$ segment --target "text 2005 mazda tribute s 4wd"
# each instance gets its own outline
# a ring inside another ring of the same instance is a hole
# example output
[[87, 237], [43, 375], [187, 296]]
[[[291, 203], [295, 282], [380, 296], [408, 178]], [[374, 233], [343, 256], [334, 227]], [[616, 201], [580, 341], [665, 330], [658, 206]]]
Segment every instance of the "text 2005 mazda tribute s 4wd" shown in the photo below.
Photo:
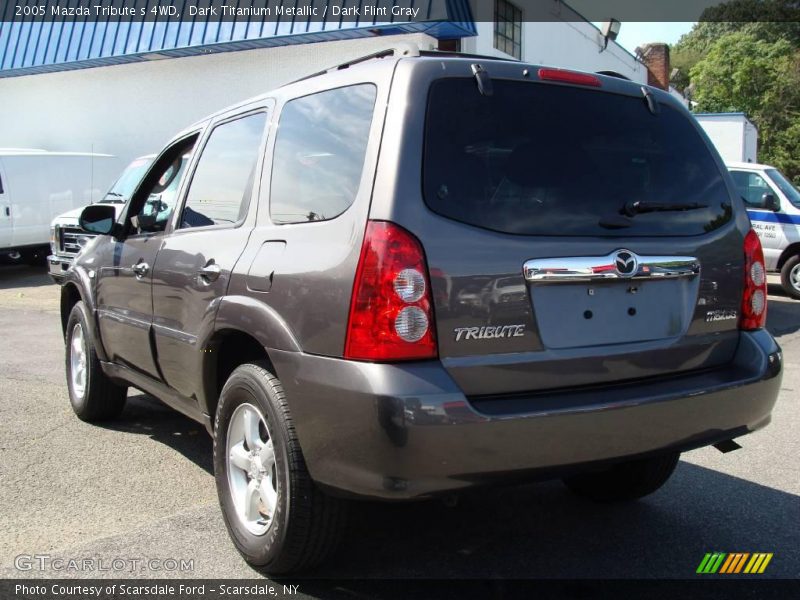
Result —
[[96, 234], [65, 276], [61, 302], [70, 399], [77, 416], [88, 421], [119, 416], [128, 386], [138, 387], [204, 424], [214, 436], [214, 465], [219, 499], [232, 540], [246, 559], [274, 574], [308, 567], [325, 557], [343, 526], [347, 498], [414, 499], [486, 483], [558, 475], [577, 493], [602, 501], [633, 499], [651, 493], [668, 480], [682, 451], [731, 440], [768, 424], [781, 380], [782, 351], [764, 328], [767, 292], [762, 250], [726, 169], [690, 114], [666, 93], [625, 80], [485, 58], [419, 53], [410, 48], [390, 51], [294, 83], [214, 115], [182, 132], [160, 153], [118, 219], [108, 206], [90, 206], [82, 213], [81, 226]]

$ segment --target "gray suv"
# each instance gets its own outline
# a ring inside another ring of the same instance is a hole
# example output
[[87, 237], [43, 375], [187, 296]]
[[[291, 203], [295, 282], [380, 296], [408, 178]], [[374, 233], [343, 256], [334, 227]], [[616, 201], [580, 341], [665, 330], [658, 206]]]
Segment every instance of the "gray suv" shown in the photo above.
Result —
[[653, 492], [669, 478], [681, 452], [711, 444], [728, 451], [735, 438], [767, 425], [780, 387], [782, 351], [764, 328], [767, 294], [762, 250], [726, 168], [690, 114], [668, 94], [626, 80], [474, 56], [422, 53], [408, 48], [388, 51], [310, 77], [213, 115], [176, 136], [158, 156], [119, 216], [108, 205], [86, 207], [80, 225], [94, 235], [64, 277], [61, 303], [69, 397], [79, 418], [89, 421], [119, 417], [130, 385], [144, 391], [205, 425], [214, 438], [214, 466], [220, 504], [232, 540], [246, 560], [274, 574], [310, 568], [334, 548], [352, 499], [409, 500], [450, 493], [483, 484], [559, 476], [574, 492], [598, 501], [628, 501]]

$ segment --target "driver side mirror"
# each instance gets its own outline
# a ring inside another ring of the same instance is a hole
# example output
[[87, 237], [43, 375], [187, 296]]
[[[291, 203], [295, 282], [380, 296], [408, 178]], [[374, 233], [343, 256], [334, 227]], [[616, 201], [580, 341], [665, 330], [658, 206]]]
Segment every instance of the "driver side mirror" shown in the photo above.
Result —
[[774, 194], [770, 193], [764, 193], [762, 197], [762, 202], [765, 209], [771, 211], [776, 212], [780, 210], [780, 205], [776, 198]]
[[104, 205], [91, 205], [84, 208], [79, 219], [79, 224], [82, 229], [88, 232], [103, 235], [110, 235], [113, 231], [116, 220], [116, 212], [114, 206]]

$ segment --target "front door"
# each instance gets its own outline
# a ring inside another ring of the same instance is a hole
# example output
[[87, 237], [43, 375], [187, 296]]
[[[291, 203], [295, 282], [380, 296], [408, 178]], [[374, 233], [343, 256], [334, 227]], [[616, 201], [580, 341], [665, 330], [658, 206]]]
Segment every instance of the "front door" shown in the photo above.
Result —
[[123, 230], [118, 238], [109, 238], [100, 242], [106, 244], [97, 273], [96, 292], [99, 328], [109, 359], [157, 379], [161, 376], [151, 342], [153, 269], [165, 237], [165, 229], [173, 214], [188, 156], [196, 140], [196, 136], [184, 139], [164, 151], [150, 169], [132, 198], [123, 218]]
[[248, 210], [259, 171], [267, 113], [264, 109], [221, 122], [213, 127], [202, 149], [187, 187], [182, 211], [173, 222], [173, 231], [165, 238], [155, 264], [153, 284], [153, 332], [158, 363], [166, 383], [188, 399], [198, 394], [201, 380], [196, 369], [204, 349], [200, 346], [204, 333], [212, 330], [218, 299], [225, 295], [233, 269], [246, 244], [254, 223], [255, 210]]
[[101, 242], [109, 245], [106, 251], [107, 258], [97, 272], [97, 286], [96, 290], [98, 322], [102, 339], [109, 359], [114, 362], [125, 365], [157, 378], [158, 374], [152, 355], [150, 341], [150, 328], [152, 319], [151, 270], [161, 243], [161, 236], [156, 234], [140, 234], [121, 241], [110, 238]]

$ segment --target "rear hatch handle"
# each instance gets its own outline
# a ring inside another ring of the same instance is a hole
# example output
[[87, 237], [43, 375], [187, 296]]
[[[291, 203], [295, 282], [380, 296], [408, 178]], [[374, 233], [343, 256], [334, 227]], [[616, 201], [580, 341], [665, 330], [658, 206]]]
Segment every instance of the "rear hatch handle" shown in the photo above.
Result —
[[572, 257], [533, 259], [524, 262], [523, 273], [526, 280], [532, 283], [570, 283], [590, 281], [622, 279], [672, 279], [696, 276], [700, 274], [700, 263], [697, 258], [685, 256], [640, 256], [628, 250], [619, 249], [606, 256], [594, 257]]

